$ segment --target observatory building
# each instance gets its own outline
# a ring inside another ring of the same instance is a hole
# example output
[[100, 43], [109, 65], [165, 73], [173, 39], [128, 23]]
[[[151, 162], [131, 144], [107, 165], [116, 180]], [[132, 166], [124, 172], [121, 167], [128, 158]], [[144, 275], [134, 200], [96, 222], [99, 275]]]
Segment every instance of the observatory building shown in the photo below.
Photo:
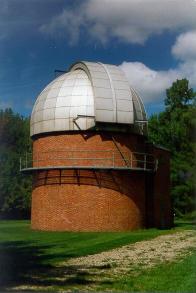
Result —
[[30, 128], [33, 142], [33, 156], [27, 154], [21, 161], [21, 171], [25, 173], [32, 173], [33, 177], [31, 224], [33, 229], [57, 231], [127, 231], [144, 227], [170, 227], [172, 223], [170, 194], [169, 165], [170, 153], [166, 150], [148, 143], [147, 132], [147, 116], [142, 101], [136, 92], [129, 84], [122, 71], [117, 66], [91, 62], [79, 62], [72, 65], [67, 73], [62, 74], [51, 82], [38, 96], [32, 111]]

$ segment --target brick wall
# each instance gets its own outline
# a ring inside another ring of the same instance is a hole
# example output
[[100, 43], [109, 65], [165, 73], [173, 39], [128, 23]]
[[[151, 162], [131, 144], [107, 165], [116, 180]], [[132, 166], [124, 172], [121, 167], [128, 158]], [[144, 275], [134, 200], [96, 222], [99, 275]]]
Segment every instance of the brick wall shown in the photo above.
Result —
[[[60, 166], [78, 165], [83, 166], [100, 165], [104, 166], [108, 165], [112, 166], [113, 164], [116, 166], [122, 167], [126, 165], [125, 161], [123, 160], [119, 150], [120, 149], [126, 159], [130, 159], [133, 152], [144, 152], [144, 144], [138, 136], [129, 134], [105, 133], [72, 133], [69, 132], [64, 134], [54, 134], [42, 136], [36, 139], [33, 146], [33, 155], [34, 167], [51, 166], [55, 166], [62, 165]], [[134, 158], [140, 160], [143, 158], [139, 155], [134, 153]], [[133, 161], [133, 166], [137, 162]]]
[[[100, 155], [104, 157], [100, 164], [106, 164], [109, 155], [113, 152], [117, 152], [120, 158], [119, 150], [124, 153], [130, 155], [134, 152], [148, 152], [153, 154], [159, 161], [159, 167], [156, 173], [147, 173], [140, 171], [130, 171], [126, 170], [122, 171], [80, 170], [63, 170], [37, 171], [33, 177], [32, 208], [32, 228], [40, 230], [79, 231], [127, 231], [144, 227], [159, 227], [164, 228], [172, 226], [172, 214], [170, 194], [170, 168], [169, 164], [170, 156], [169, 152], [152, 146], [147, 148], [143, 137], [131, 134], [119, 133], [67, 132], [68, 133], [42, 135], [34, 138], [33, 149], [33, 157], [40, 159], [39, 166], [47, 166], [63, 164], [70, 164], [70, 161], [61, 161], [57, 159], [60, 150], [75, 150], [78, 156], [77, 150], [87, 150], [88, 154], [99, 157], [99, 151], [105, 151]], [[74, 162], [79, 165], [88, 165], [89, 161], [85, 159]], [[33, 166], [38, 166], [36, 160]]]
[[[38, 171], [34, 176], [32, 198], [32, 228], [42, 230], [94, 231], [126, 231], [143, 227], [145, 215], [145, 177], [143, 172], [117, 171], [79, 170], [81, 171], [71, 170], [53, 170], [49, 171]], [[33, 147], [34, 157], [45, 151], [52, 150], [56, 152], [64, 148], [83, 149], [90, 151], [106, 150], [117, 151], [117, 148], [112, 138], [111, 134], [107, 133], [70, 133], [60, 134], [46, 135], [38, 137], [34, 140]], [[144, 151], [144, 145], [143, 138], [128, 134], [118, 134], [114, 133], [113, 136], [118, 147], [122, 152]], [[44, 164], [50, 165], [51, 161], [44, 158]]]
[[118, 171], [102, 171], [82, 170], [76, 174], [76, 171], [63, 170], [60, 175], [60, 171], [43, 171], [35, 175], [33, 192], [32, 197], [32, 228], [42, 230], [56, 230], [79, 231], [126, 231], [138, 228], [143, 227], [143, 221], [145, 213], [145, 205], [144, 207], [145, 196], [144, 175], [127, 172], [121, 173]]

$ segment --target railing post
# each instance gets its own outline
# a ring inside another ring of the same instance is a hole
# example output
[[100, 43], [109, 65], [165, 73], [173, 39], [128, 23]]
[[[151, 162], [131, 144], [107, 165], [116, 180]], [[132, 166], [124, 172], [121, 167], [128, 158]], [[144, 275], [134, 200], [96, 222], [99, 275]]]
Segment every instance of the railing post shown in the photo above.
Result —
[[133, 168], [133, 155], [131, 151], [131, 168]]
[[114, 158], [115, 160], [114, 155], [114, 151], [113, 154], [113, 169], [114, 167]]

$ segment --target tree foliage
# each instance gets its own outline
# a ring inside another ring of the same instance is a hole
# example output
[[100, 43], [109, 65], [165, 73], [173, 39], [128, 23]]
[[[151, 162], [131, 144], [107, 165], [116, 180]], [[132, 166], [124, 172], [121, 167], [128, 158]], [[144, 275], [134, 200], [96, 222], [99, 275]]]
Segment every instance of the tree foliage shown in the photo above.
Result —
[[171, 153], [171, 192], [176, 213], [180, 213], [184, 214], [193, 210], [195, 205], [194, 190], [194, 180], [195, 166], [194, 162], [195, 158], [195, 132], [196, 114], [195, 99], [196, 93], [194, 93], [193, 89], [189, 87], [189, 83], [187, 79], [183, 79], [175, 81], [170, 88], [166, 90], [165, 111], [151, 116], [149, 120], [149, 138], [151, 142], [164, 146], [170, 149]]
[[31, 177], [21, 176], [19, 168], [20, 156], [25, 152], [31, 150], [31, 143], [29, 133], [29, 118], [24, 118], [18, 114], [14, 114], [11, 109], [7, 109], [4, 111], [0, 109], [0, 217], [8, 217], [21, 218], [29, 214], [30, 206], [31, 182]]

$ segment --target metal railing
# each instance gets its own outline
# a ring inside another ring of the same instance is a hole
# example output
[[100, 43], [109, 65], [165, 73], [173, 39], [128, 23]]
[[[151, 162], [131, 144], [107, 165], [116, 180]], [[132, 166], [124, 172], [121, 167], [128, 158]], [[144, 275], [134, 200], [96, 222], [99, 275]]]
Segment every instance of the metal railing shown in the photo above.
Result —
[[20, 159], [20, 171], [31, 169], [47, 169], [58, 168], [67, 169], [76, 168], [113, 169], [125, 169], [146, 170], [155, 171], [157, 168], [157, 162], [153, 155], [145, 153], [133, 152], [121, 152], [110, 150], [75, 150], [65, 149], [63, 150], [59, 150], [49, 151], [31, 154], [32, 153], [25, 153]]

